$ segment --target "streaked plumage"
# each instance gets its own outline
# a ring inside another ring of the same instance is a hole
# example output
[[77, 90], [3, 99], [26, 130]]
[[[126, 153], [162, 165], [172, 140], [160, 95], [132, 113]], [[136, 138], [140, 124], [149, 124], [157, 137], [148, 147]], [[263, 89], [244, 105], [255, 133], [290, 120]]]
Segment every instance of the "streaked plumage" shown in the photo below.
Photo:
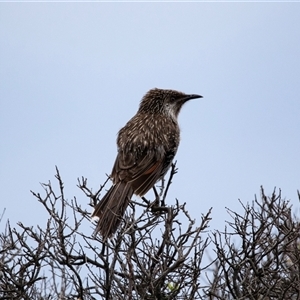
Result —
[[198, 95], [188, 95], [174, 90], [152, 89], [142, 98], [139, 109], [136, 115], [119, 131], [117, 140], [118, 152], [116, 160], [110, 177], [113, 182], [112, 186], [96, 206], [92, 216], [99, 218], [96, 229], [105, 239], [111, 236], [117, 229], [133, 194], [142, 196], [148, 192], [159, 179], [163, 177], [169, 168], [177, 151], [180, 139], [180, 132], [177, 120], [178, 114], [183, 104], [188, 100], [203, 97]]

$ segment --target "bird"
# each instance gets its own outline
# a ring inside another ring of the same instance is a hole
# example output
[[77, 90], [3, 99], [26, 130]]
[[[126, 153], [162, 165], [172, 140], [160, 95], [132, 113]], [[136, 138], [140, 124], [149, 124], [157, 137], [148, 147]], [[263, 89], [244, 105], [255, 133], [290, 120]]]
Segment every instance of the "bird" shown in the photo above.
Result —
[[202, 96], [195, 94], [186, 94], [176, 90], [155, 88], [148, 91], [141, 100], [137, 113], [130, 119], [124, 127], [119, 130], [117, 137], [117, 156], [110, 177], [113, 183], [110, 188], [99, 202], [95, 206], [91, 218], [97, 217], [98, 220], [94, 234], [100, 234], [104, 240], [112, 237], [117, 230], [120, 224], [127, 207], [131, 200], [133, 194], [142, 197], [155, 185], [155, 183], [164, 177], [171, 165], [178, 148], [180, 140], [180, 130], [178, 122], [178, 115], [183, 105], [191, 99], [202, 98]]

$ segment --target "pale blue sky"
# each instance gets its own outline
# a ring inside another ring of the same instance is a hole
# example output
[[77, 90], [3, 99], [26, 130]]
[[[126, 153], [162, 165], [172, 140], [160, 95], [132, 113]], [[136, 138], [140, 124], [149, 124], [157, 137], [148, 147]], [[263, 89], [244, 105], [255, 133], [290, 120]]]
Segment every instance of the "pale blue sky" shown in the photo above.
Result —
[[8, 217], [13, 226], [18, 220], [30, 225], [46, 223], [44, 210], [31, 195], [29, 191], [43, 192], [38, 182], [54, 181], [55, 165], [57, 165], [65, 183], [66, 194], [69, 199], [75, 196], [84, 207], [89, 200], [76, 187], [78, 177], [85, 176], [94, 190], [105, 181], [106, 173], [110, 173], [116, 154], [116, 133], [136, 111], [141, 97], [152, 87], [173, 89], [204, 95], [203, 99], [191, 101], [183, 109], [180, 116], [182, 139], [177, 157], [179, 172], [174, 179], [167, 203], [173, 204], [175, 197], [186, 203], [191, 216], [200, 220], [200, 216], [213, 206], [212, 229], [223, 229], [227, 215], [225, 206], [241, 211], [238, 199], [250, 202], [263, 184], [267, 194], [271, 194], [275, 186], [282, 189], [282, 195], [291, 198], [297, 208], [297, 191], [300, 187], [300, 137], [300, 3], [0, 3], [0, 99], [1, 157], [0, 180], [0, 209], [6, 208], [2, 230]]

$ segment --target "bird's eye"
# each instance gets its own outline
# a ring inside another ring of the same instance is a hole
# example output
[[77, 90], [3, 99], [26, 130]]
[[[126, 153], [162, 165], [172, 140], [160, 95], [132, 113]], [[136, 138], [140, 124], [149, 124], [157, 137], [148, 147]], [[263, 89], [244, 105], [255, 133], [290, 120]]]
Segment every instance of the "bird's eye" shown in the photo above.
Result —
[[173, 96], [171, 96], [171, 102], [175, 102], [175, 97]]

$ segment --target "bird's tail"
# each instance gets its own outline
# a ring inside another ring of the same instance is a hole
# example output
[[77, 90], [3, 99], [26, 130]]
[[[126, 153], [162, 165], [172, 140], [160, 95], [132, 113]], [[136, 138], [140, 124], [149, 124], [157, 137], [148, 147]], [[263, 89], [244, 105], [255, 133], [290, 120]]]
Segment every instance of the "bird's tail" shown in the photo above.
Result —
[[102, 235], [104, 240], [112, 236], [116, 231], [121, 221], [127, 207], [133, 194], [132, 188], [128, 183], [120, 182], [111, 187], [104, 197], [103, 197], [95, 207], [95, 209], [91, 217], [97, 217], [99, 218], [95, 232], [97, 234], [98, 232]]

